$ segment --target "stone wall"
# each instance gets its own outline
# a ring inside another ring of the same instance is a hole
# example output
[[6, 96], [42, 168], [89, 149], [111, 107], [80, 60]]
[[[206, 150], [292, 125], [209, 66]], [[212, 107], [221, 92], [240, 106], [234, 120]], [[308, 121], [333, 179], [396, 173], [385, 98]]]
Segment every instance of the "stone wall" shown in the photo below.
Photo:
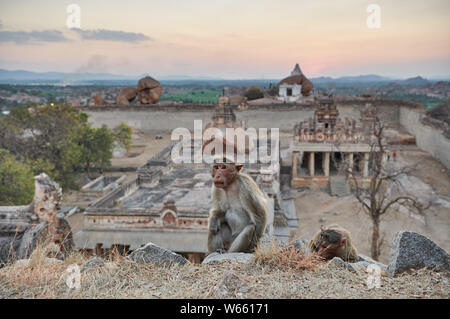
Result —
[[[204, 125], [210, 122], [216, 105], [175, 104], [167, 105], [157, 105], [147, 105], [125, 106], [109, 105], [98, 107], [89, 107], [80, 109], [90, 115], [89, 120], [96, 128], [104, 124], [112, 128], [123, 122], [132, 127], [151, 134], [164, 134], [171, 133], [174, 128], [187, 128], [193, 131], [194, 125], [194, 120], [202, 120]], [[288, 104], [258, 105], [249, 105], [248, 110], [235, 110], [238, 119], [246, 121], [248, 127], [261, 128], [278, 128], [282, 131], [291, 131], [298, 122], [313, 116], [315, 108], [313, 104]], [[359, 119], [361, 107], [368, 103], [375, 105], [381, 118], [389, 122], [399, 122], [399, 106], [410, 108], [418, 107], [414, 103], [403, 101], [361, 100], [355, 100], [336, 101], [341, 118]]]
[[427, 152], [439, 161], [449, 169], [450, 169], [450, 140], [445, 137], [442, 131], [436, 128], [426, 125], [421, 122], [421, 119], [425, 116], [423, 111], [413, 109], [406, 107], [400, 107], [399, 112], [399, 122], [408, 132], [416, 137], [416, 143], [419, 148]]

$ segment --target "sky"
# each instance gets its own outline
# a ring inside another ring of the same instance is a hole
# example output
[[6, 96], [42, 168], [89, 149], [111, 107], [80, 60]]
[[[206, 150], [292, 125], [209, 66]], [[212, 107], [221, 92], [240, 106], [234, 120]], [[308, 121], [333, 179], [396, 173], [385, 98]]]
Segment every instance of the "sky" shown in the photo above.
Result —
[[[375, 74], [397, 78], [405, 78], [419, 75], [429, 78], [450, 77], [450, 0], [284, 0], [140, 0], [69, 0], [0, 0], [0, 68], [11, 70], [21, 69], [39, 72], [73, 72], [110, 73], [128, 75], [174, 76], [213, 77], [229, 79], [280, 78], [289, 75], [295, 64], [298, 63], [307, 77]], [[67, 8], [75, 3], [80, 10], [79, 29], [66, 22], [75, 22], [73, 12]], [[379, 28], [373, 28], [373, 22], [379, 22]], [[379, 11], [370, 8], [375, 3]]]

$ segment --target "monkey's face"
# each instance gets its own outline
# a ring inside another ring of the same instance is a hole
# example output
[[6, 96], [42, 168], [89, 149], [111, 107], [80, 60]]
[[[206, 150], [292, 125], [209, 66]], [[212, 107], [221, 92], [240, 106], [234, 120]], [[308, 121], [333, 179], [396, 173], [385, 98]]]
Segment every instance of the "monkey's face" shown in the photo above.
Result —
[[325, 230], [320, 233], [318, 251], [319, 255], [327, 259], [330, 259], [334, 257], [339, 256], [339, 251], [341, 247], [345, 246], [346, 242], [346, 239], [342, 237], [339, 233], [333, 230]]
[[223, 163], [216, 163], [211, 166], [211, 171], [213, 182], [215, 187], [225, 189], [230, 185], [232, 184], [235, 179], [238, 172], [236, 168], [233, 164]]

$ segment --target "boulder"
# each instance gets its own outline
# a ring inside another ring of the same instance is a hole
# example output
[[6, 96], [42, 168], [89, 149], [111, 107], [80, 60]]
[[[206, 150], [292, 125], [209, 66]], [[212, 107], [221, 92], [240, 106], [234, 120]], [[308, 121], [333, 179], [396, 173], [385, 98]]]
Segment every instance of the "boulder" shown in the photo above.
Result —
[[152, 243], [147, 243], [146, 245], [135, 250], [125, 259], [141, 264], [149, 265], [150, 264], [178, 264], [182, 265], [188, 262], [187, 259], [171, 251], [158, 246]]
[[214, 264], [219, 263], [223, 261], [234, 261], [245, 264], [251, 262], [249, 261], [253, 258], [253, 254], [249, 253], [226, 253], [222, 254], [215, 252], [210, 254], [203, 260], [202, 264]]
[[138, 82], [137, 91], [138, 89], [138, 100], [140, 104], [152, 104], [156, 103], [161, 96], [163, 91], [162, 86], [159, 82], [151, 77], [147, 76], [147, 77], [140, 79]]
[[427, 267], [431, 268], [450, 269], [450, 257], [448, 253], [426, 237], [418, 233], [406, 231], [402, 231], [397, 233], [393, 241], [391, 250], [390, 261], [387, 270], [389, 276], [393, 276], [406, 270]]
[[367, 268], [370, 264], [374, 264], [380, 267], [381, 271], [386, 271], [387, 269], [387, 265], [381, 263], [376, 261], [369, 257], [364, 255], [358, 255], [359, 259], [357, 262], [353, 263], [352, 262], [352, 266], [358, 270], [366, 270]]
[[106, 103], [100, 95], [95, 95], [93, 98], [93, 102], [95, 106], [105, 105]]
[[117, 96], [116, 103], [122, 105], [129, 105], [136, 97], [138, 93], [138, 92], [137, 88], [133, 87], [123, 87]]
[[293, 245], [297, 250], [302, 251], [303, 251], [304, 255], [308, 255], [310, 254], [310, 250], [309, 249], [308, 244], [305, 240], [299, 239], [298, 239], [293, 242]]
[[104, 266], [104, 263], [102, 259], [98, 257], [94, 257], [90, 259], [85, 263], [83, 264], [81, 268], [81, 272], [83, 272], [89, 269], [92, 269]]
[[335, 257], [329, 261], [327, 265], [327, 267], [332, 268], [336, 268], [349, 270], [350, 272], [354, 272], [356, 273], [357, 271], [353, 266], [351, 263], [346, 262], [342, 259], [338, 257]]

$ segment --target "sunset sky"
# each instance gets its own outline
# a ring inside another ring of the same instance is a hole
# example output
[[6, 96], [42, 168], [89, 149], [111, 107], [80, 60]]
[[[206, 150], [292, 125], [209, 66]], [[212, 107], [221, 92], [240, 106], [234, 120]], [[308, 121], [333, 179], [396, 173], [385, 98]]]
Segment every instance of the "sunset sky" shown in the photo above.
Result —
[[[390, 0], [271, 0], [152, 0], [148, 1], [128, 0], [67, 0], [0, 0], [0, 68], [11, 70], [20, 69], [42, 72], [52, 71], [73, 72], [103, 72], [127, 75], [140, 75], [146, 73], [156, 77], [173, 75], [204, 76], [234, 79], [253, 78], [279, 78], [287, 76], [297, 62], [308, 77], [371, 74], [405, 78], [420, 75], [428, 78], [450, 77], [450, 0]], [[65, 11], [70, 3], [78, 4], [81, 10], [81, 29], [70, 29], [65, 25], [69, 14]], [[381, 28], [369, 29], [366, 22], [370, 13], [365, 11], [370, 4], [378, 4], [381, 9]]]

